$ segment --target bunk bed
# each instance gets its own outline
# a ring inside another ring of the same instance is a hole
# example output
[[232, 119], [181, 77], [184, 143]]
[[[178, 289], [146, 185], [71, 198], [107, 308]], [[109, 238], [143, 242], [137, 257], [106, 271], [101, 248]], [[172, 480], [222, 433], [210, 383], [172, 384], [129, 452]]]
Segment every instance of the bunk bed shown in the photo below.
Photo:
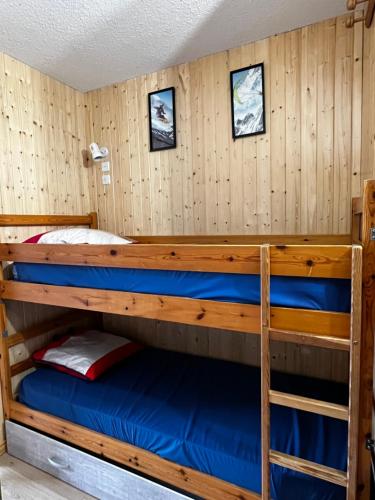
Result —
[[[0, 258], [3, 263], [12, 261], [18, 270], [15, 281], [0, 275], [1, 381], [5, 418], [169, 484], [199, 497], [231, 499], [286, 498], [278, 495], [279, 487], [287, 492], [299, 485], [305, 492], [314, 491], [317, 498], [343, 498], [342, 490], [347, 499], [369, 498], [370, 453], [365, 449], [366, 436], [371, 432], [374, 280], [375, 181], [366, 181], [362, 198], [353, 200], [352, 234], [336, 236], [233, 236], [139, 237], [136, 245], [41, 245], [10, 243], [0, 245]], [[28, 339], [42, 335], [58, 325], [69, 327], [78, 313], [71, 313], [10, 336], [6, 334], [6, 303], [10, 300], [62, 306], [80, 311], [126, 315], [217, 328], [261, 336], [261, 370], [232, 363], [149, 349], [139, 353], [128, 363], [116, 367], [87, 390], [87, 384], [42, 367], [23, 379], [19, 400], [13, 396], [12, 378], [34, 366], [31, 358], [10, 366], [9, 349]], [[325, 383], [317, 387], [311, 380], [273, 373], [271, 388], [270, 343], [275, 340], [348, 351], [350, 365], [348, 394], [335, 384]], [[97, 228], [96, 214], [85, 216], [0, 216], [0, 226], [45, 226], [86, 225]], [[119, 421], [94, 425], [90, 409], [96, 412], [106, 398], [113, 402], [107, 413], [119, 416]], [[130, 406], [136, 415], [117, 403], [134, 397], [134, 387], [115, 384], [120, 380], [138, 380], [142, 393], [151, 396], [139, 404], [139, 394]], [[311, 433], [307, 442], [296, 445], [301, 428], [309, 428]], [[189, 440], [178, 432], [187, 425], [189, 429]], [[76, 399], [67, 398], [65, 393], [74, 391]], [[135, 424], [145, 420], [148, 426], [141, 428]], [[135, 427], [123, 426], [124, 421], [134, 423]], [[156, 413], [150, 401], [159, 405]], [[114, 389], [117, 397], [107, 398]], [[227, 382], [237, 381], [236, 389]], [[207, 400], [214, 401], [214, 406], [207, 406]], [[275, 436], [275, 427], [282, 428]]]

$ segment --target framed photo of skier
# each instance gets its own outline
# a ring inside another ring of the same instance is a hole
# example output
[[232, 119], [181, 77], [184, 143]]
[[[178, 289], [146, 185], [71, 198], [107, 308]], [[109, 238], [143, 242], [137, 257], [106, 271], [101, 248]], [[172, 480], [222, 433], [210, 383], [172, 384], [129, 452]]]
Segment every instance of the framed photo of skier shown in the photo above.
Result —
[[231, 71], [230, 76], [231, 100], [232, 122], [232, 135], [234, 139], [265, 133], [265, 111], [264, 88], [264, 67], [262, 63]]
[[150, 145], [150, 152], [171, 149], [176, 147], [176, 136], [175, 113], [175, 91], [174, 87], [156, 91], [148, 94], [149, 125]]

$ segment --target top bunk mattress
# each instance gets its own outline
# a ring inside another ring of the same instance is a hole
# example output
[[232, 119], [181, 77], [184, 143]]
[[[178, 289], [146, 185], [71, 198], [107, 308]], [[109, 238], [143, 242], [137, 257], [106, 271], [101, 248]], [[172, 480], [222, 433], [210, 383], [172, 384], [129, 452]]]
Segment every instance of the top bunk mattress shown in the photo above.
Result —
[[[23, 379], [20, 389], [20, 401], [30, 407], [68, 420], [150, 451], [166, 459], [220, 478], [259, 493], [261, 488], [260, 391], [260, 369], [234, 363], [155, 349], [147, 348], [112, 369], [93, 383], [47, 368], [40, 368]], [[273, 449], [344, 470], [346, 466], [347, 422], [275, 405], [271, 409], [271, 445]], [[273, 500], [345, 500], [345, 488], [277, 466], [271, 466], [271, 492]], [[291, 392], [343, 404], [347, 404], [347, 386], [279, 373], [272, 373], [272, 387], [276, 390]]]
[[[252, 275], [225, 273], [117, 268], [105, 267], [44, 264], [18, 263], [13, 266], [14, 279], [24, 282], [100, 289], [150, 294], [175, 296], [199, 299], [250, 304], [260, 304], [260, 275]], [[271, 305], [274, 306], [338, 312], [350, 312], [350, 280], [338, 279], [271, 276]]]

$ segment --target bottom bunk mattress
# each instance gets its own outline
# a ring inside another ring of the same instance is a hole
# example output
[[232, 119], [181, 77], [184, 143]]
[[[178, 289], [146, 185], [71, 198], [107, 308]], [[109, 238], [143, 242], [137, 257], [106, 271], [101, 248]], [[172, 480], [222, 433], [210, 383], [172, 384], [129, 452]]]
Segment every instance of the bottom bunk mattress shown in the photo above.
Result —
[[[164, 458], [209, 474], [259, 493], [261, 488], [260, 389], [260, 369], [220, 360], [215, 360], [151, 348], [147, 348], [113, 368], [93, 383], [47, 368], [40, 368], [23, 379], [20, 389], [19, 401], [30, 407], [62, 418], [150, 451]], [[344, 470], [346, 466], [347, 422], [274, 405], [271, 410], [271, 444], [273, 449]], [[271, 493], [274, 500], [341, 500], [345, 498], [344, 488], [277, 466], [271, 466]], [[343, 385], [273, 372], [271, 385], [274, 389], [342, 403], [347, 403], [347, 388]]]

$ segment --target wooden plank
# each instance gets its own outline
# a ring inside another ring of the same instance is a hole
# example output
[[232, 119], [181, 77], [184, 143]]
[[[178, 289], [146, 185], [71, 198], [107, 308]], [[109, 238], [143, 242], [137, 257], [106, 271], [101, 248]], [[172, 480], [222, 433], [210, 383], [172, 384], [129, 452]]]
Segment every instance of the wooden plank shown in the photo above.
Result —
[[75, 226], [86, 225], [90, 226], [92, 223], [92, 214], [79, 216], [71, 215], [23, 215], [1, 214], [0, 217], [0, 227], [9, 227], [32, 226]]
[[[61, 264], [106, 267], [122, 267], [127, 268], [178, 270], [247, 274], [259, 274], [259, 247], [255, 245], [152, 245], [94, 245], [0, 244], [0, 259], [4, 261]], [[351, 246], [294, 246], [277, 246], [270, 249], [272, 261], [271, 275], [289, 276], [343, 278], [350, 278]]]
[[353, 214], [357, 215], [358, 214], [362, 214], [363, 208], [363, 198], [361, 197], [356, 197], [352, 198], [352, 210]]
[[370, 472], [371, 455], [365, 447], [366, 436], [372, 432], [373, 397], [373, 367], [375, 316], [375, 241], [371, 239], [371, 232], [375, 225], [375, 181], [365, 181], [363, 199], [362, 230], [363, 253], [362, 280], [362, 312], [360, 378], [359, 426], [358, 437], [358, 475], [357, 488], [359, 498], [366, 500], [370, 497], [370, 487], [371, 481]]
[[365, 24], [367, 28], [370, 28], [374, 16], [375, 8], [375, 0], [369, 0], [368, 3], [365, 20]]
[[24, 330], [10, 336], [5, 339], [6, 343], [9, 348], [24, 342], [30, 339], [57, 329], [63, 328], [75, 323], [82, 319], [82, 312], [74, 310], [50, 320], [44, 322], [30, 327]]
[[294, 246], [281, 246], [271, 247], [271, 275], [277, 275], [292, 276], [345, 278], [350, 279], [351, 275], [351, 246], [329, 246], [309, 247], [292, 245]]
[[34, 245], [28, 244], [1, 244], [0, 249], [0, 260], [10, 260], [19, 262], [47, 263], [107, 267], [122, 267], [127, 268], [178, 270], [217, 272], [226, 273], [255, 274], [259, 273], [259, 247], [246, 245], [242, 246], [230, 246], [214, 245], [210, 246], [192, 245], [177, 246], [171, 245], [76, 245], [38, 244]]
[[346, 486], [347, 482], [346, 473], [340, 470], [329, 467], [296, 457], [272, 450], [270, 452], [270, 459], [271, 463], [297, 471], [341, 486]]
[[225, 500], [260, 500], [259, 495], [211, 476], [163, 459], [152, 453], [124, 442], [117, 440], [70, 422], [29, 408], [19, 403], [12, 401], [11, 406], [11, 419], [24, 424], [87, 450], [148, 475], [161, 480], [191, 493], [202, 497], [206, 499], [215, 500], [219, 498]]
[[[1, 375], [0, 379], [1, 385], [1, 394], [4, 414], [4, 418], [9, 418], [10, 408], [9, 404], [12, 399], [12, 389], [10, 371], [9, 351], [6, 342], [5, 336], [6, 336], [7, 321], [6, 308], [2, 300], [0, 303], [0, 336], [1, 334], [0, 343], [0, 371]], [[3, 266], [0, 261], [0, 280], [3, 280]]]
[[294, 309], [278, 307], [271, 307], [271, 328], [278, 330], [284, 330], [288, 331], [301, 332], [312, 335], [316, 334], [321, 336], [336, 337], [348, 339], [350, 334], [350, 314], [300, 309]]
[[327, 234], [283, 234], [279, 235], [275, 234], [255, 235], [240, 234], [228, 235], [205, 235], [180, 235], [142, 236], [138, 235], [129, 237], [143, 244], [216, 244], [221, 245], [225, 244], [244, 245], [258, 245], [262, 244], [283, 245], [350, 245], [352, 242], [350, 234], [331, 235]]
[[349, 410], [347, 406], [332, 403], [314, 399], [292, 394], [283, 393], [278, 391], [270, 390], [269, 399], [271, 403], [296, 409], [323, 415], [342, 420], [348, 420], [349, 416]]
[[350, 351], [350, 343], [349, 339], [347, 339], [336, 337], [313, 335], [310, 333], [297, 332], [291, 331], [279, 330], [271, 328], [269, 331], [271, 339], [276, 341], [293, 343], [298, 344], [302, 344], [309, 345], [315, 347], [319, 347], [331, 349], [336, 349], [346, 351]]
[[[1, 282], [0, 295], [3, 299], [17, 300], [21, 301], [51, 305], [130, 316], [136, 316], [167, 321], [219, 328], [248, 333], [260, 333], [261, 329], [260, 314], [260, 307], [255, 305], [202, 300], [179, 297], [165, 296], [83, 288], [36, 284], [5, 280]], [[344, 339], [349, 337], [350, 314], [299, 309], [271, 307], [271, 325], [273, 329], [296, 331], [306, 328], [311, 336], [336, 336]]]
[[65, 306], [83, 310], [98, 311], [127, 316], [134, 316], [195, 325], [220, 328], [237, 331], [260, 333], [259, 306], [254, 305], [212, 301], [159, 295], [143, 294], [103, 290], [24, 283], [11, 281], [3, 281], [1, 287], [1, 294], [3, 298], [44, 304]]
[[93, 229], [98, 229], [98, 217], [96, 212], [91, 212], [89, 213], [90, 221], [90, 228]]
[[269, 500], [270, 496], [270, 464], [269, 460], [270, 442], [270, 403], [269, 399], [271, 375], [270, 356], [270, 341], [269, 337], [270, 317], [270, 269], [271, 265], [270, 258], [270, 247], [267, 245], [261, 247], [261, 325], [262, 329], [261, 340], [261, 451], [262, 473], [262, 500]]
[[15, 364], [10, 366], [10, 376], [13, 377], [23, 372], [28, 370], [34, 366], [33, 360], [30, 358], [28, 358]]
[[349, 411], [348, 434], [348, 454], [347, 465], [348, 477], [347, 500], [351, 500], [356, 497], [357, 480], [358, 448], [359, 406], [360, 382], [361, 331], [362, 297], [362, 247], [358, 246], [353, 246], [352, 259], [352, 277], [351, 300], [351, 322], [350, 327], [351, 333], [350, 340], [351, 344], [350, 359], [349, 386]]

